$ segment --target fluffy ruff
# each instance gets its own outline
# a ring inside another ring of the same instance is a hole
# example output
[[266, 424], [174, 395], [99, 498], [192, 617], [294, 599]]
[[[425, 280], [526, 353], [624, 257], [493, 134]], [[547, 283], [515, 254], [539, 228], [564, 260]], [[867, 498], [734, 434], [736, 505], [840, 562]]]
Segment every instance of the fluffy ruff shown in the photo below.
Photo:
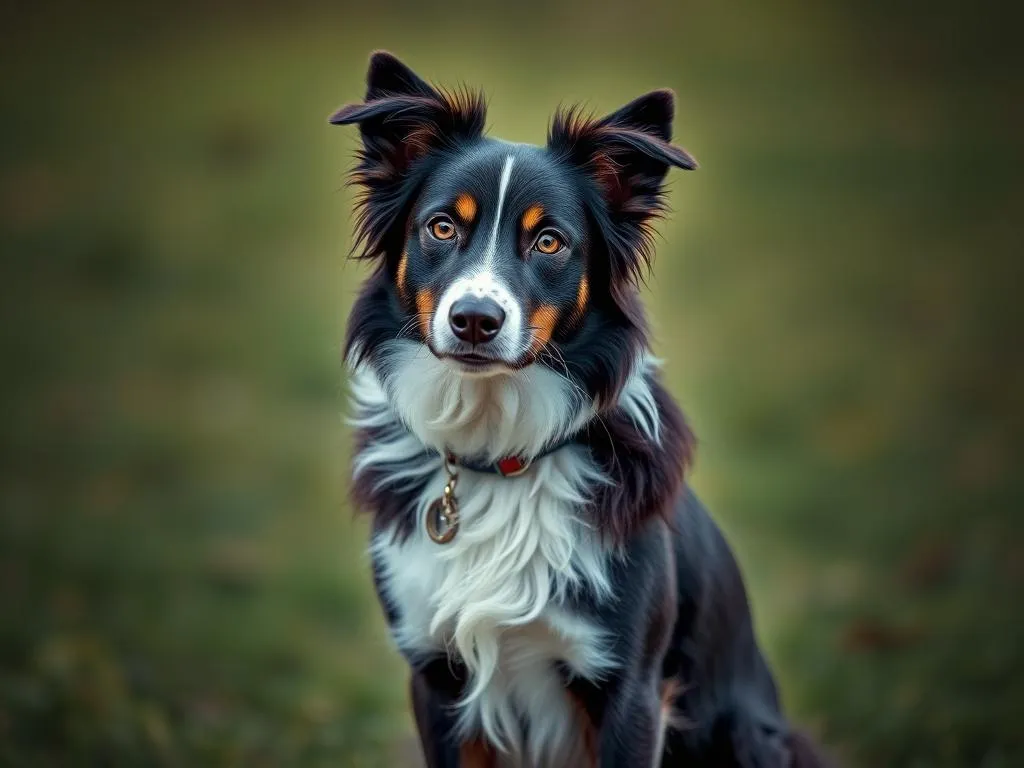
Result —
[[[610, 600], [607, 563], [614, 550], [578, 511], [592, 498], [594, 488], [609, 482], [583, 446], [569, 445], [538, 460], [526, 475], [510, 479], [463, 470], [459, 476], [460, 531], [452, 543], [440, 549], [421, 533], [427, 508], [441, 494], [446, 478], [439, 455], [451, 445], [472, 456], [534, 455], [580, 429], [595, 413], [594, 405], [569, 380], [550, 369], [523, 370], [485, 378], [465, 378], [412, 342], [398, 341], [385, 352], [387, 374], [383, 379], [367, 365], [356, 368], [352, 389], [356, 428], [385, 430], [386, 438], [369, 444], [355, 459], [356, 478], [374, 469], [381, 473], [373, 482], [391, 487], [424, 482], [413, 498], [416, 532], [402, 540], [393, 528], [379, 531], [371, 543], [389, 593], [399, 596], [401, 619], [392, 634], [405, 655], [425, 658], [441, 649], [462, 659], [471, 682], [460, 703], [460, 725], [467, 735], [481, 730], [491, 743], [511, 753], [526, 752], [534, 765], [566, 764], [583, 746], [567, 735], [582, 733], [572, 722], [579, 715], [566, 699], [561, 681], [552, 672], [554, 661], [567, 662], [574, 674], [596, 681], [613, 663], [599, 628], [559, 608], [568, 590], [586, 588]], [[658, 415], [647, 377], [650, 361], [642, 359], [620, 397], [624, 409], [652, 440], [656, 438]], [[523, 717], [535, 724], [524, 734]]]

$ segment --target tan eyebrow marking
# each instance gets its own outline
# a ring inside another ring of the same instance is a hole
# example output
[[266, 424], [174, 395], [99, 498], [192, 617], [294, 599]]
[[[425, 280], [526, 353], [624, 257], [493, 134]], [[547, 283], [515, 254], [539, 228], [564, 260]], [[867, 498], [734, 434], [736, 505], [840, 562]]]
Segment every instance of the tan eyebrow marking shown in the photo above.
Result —
[[524, 231], [531, 231], [540, 221], [544, 214], [544, 208], [539, 204], [533, 204], [524, 213], [521, 219], [521, 223]]
[[466, 224], [472, 223], [475, 218], [477, 211], [477, 204], [474, 198], [468, 193], [462, 193], [457, 196], [455, 203], [455, 208], [458, 215]]
[[538, 354], [548, 342], [551, 337], [558, 318], [558, 309], [550, 305], [541, 305], [531, 314], [530, 324], [533, 335], [531, 347], [533, 353]]
[[396, 277], [396, 282], [399, 293], [400, 296], [404, 297], [406, 293], [406, 281], [408, 262], [408, 256], [407, 252], [403, 252], [397, 268]]
[[428, 289], [421, 289], [416, 295], [416, 307], [418, 315], [419, 326], [424, 339], [428, 339], [435, 302], [434, 294]]

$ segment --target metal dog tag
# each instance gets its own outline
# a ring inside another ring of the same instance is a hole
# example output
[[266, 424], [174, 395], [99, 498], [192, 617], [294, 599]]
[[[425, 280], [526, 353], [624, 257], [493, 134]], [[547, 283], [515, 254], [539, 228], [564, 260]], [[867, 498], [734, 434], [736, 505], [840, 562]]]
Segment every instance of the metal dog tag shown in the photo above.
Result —
[[454, 538], [459, 528], [459, 518], [457, 502], [454, 492], [458, 477], [457, 472], [447, 456], [444, 465], [448, 476], [448, 480], [444, 488], [442, 497], [432, 502], [425, 515], [425, 525], [428, 536], [437, 544], [446, 544]]

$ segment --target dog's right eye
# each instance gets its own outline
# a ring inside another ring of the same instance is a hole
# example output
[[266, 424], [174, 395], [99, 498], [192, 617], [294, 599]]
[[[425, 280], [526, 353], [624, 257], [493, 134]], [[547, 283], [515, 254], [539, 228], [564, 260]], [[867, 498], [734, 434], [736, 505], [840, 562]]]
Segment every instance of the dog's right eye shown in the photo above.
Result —
[[446, 216], [436, 216], [428, 222], [427, 228], [433, 238], [442, 241], [451, 240], [456, 234], [456, 229], [454, 223]]

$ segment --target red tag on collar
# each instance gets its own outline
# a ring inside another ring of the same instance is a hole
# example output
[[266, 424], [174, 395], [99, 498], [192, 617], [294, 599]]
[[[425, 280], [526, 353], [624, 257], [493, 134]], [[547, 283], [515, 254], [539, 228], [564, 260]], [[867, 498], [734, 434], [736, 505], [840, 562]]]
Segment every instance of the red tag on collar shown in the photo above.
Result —
[[518, 475], [525, 471], [528, 467], [529, 463], [521, 458], [516, 456], [510, 456], [499, 459], [496, 463], [496, 468], [500, 475], [507, 477]]

